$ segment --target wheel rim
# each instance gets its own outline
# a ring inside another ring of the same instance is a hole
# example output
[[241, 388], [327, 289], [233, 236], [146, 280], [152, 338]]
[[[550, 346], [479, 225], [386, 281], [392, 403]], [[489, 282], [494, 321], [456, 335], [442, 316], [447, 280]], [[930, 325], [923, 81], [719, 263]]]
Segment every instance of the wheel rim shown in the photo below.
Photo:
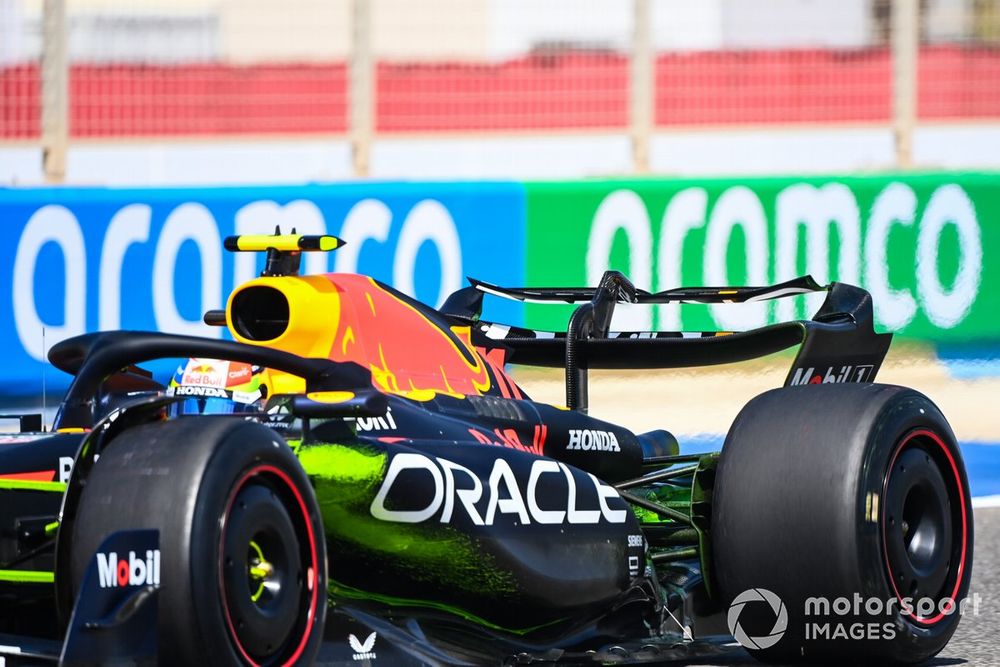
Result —
[[[881, 522], [882, 543], [887, 578], [901, 606], [902, 614], [915, 623], [925, 626], [933, 625], [952, 613], [964, 578], [968, 537], [968, 526], [963, 479], [953, 455], [941, 437], [933, 431], [920, 429], [909, 433], [900, 440], [890, 460], [884, 483]], [[925, 599], [933, 601], [933, 609], [928, 612], [916, 605]]]
[[318, 568], [316, 538], [306, 504], [294, 483], [283, 471], [272, 466], [260, 465], [248, 470], [233, 487], [223, 519], [220, 540], [219, 575], [221, 601], [231, 642], [245, 662], [252, 665], [292, 664], [301, 656], [312, 632], [319, 598], [317, 583]]

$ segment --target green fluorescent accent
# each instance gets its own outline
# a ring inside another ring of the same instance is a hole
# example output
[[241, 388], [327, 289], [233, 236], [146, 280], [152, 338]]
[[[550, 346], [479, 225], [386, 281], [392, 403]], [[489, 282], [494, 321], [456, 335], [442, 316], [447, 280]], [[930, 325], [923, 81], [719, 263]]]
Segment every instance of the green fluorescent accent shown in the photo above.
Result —
[[59, 521], [54, 521], [54, 522], [47, 524], [44, 529], [47, 536], [50, 536], [56, 533], [60, 525]]
[[254, 550], [255, 554], [260, 562], [264, 562], [265, 560], [261, 549], [255, 541], [251, 540], [248, 545]]
[[54, 572], [19, 570], [0, 570], [0, 581], [24, 583], [54, 583]]
[[[639, 495], [645, 499], [685, 513], [690, 513], [691, 488], [668, 485], [659, 486], [641, 487], [635, 490], [636, 495]], [[676, 523], [673, 519], [662, 516], [645, 508], [637, 506], [632, 506], [632, 511], [640, 522], [653, 524]]]
[[328, 539], [347, 544], [391, 565], [402, 576], [440, 586], [501, 596], [517, 591], [511, 572], [497, 567], [491, 558], [476, 545], [471, 537], [448, 525], [434, 522], [411, 524], [387, 522], [376, 519], [371, 515], [370, 506], [384, 477], [388, 458], [386, 452], [361, 445], [309, 444], [299, 450], [298, 457], [307, 473], [313, 480]]
[[699, 532], [699, 547], [701, 566], [707, 592], [710, 597], [714, 598], [716, 594], [712, 579], [714, 575], [710, 529], [715, 473], [718, 463], [719, 453], [711, 453], [703, 456], [699, 462], [699, 467], [692, 480], [691, 511], [693, 527]]
[[251, 600], [256, 603], [260, 598], [264, 590], [264, 583], [270, 571], [269, 565], [264, 558], [262, 550], [256, 542], [251, 540], [248, 545], [254, 550], [257, 557], [258, 565], [250, 567], [249, 573], [252, 578], [259, 580], [258, 589], [251, 595]]
[[349, 484], [361, 484], [365, 491], [381, 480], [387, 464], [387, 455], [383, 452], [361, 446], [348, 446], [333, 444], [325, 444], [298, 448], [298, 457], [305, 471], [311, 476], [334, 480]]
[[65, 493], [66, 484], [61, 482], [51, 482], [28, 480], [6, 479], [0, 479], [0, 489], [19, 490], [29, 490]]
[[362, 591], [336, 582], [331, 579], [328, 589], [331, 596], [349, 599], [375, 601], [391, 606], [402, 607], [420, 607], [440, 610], [460, 617], [484, 627], [517, 635], [525, 635], [539, 629], [561, 623], [562, 619], [539, 625], [526, 628], [512, 629], [495, 624], [460, 608], [434, 601], [410, 599]]

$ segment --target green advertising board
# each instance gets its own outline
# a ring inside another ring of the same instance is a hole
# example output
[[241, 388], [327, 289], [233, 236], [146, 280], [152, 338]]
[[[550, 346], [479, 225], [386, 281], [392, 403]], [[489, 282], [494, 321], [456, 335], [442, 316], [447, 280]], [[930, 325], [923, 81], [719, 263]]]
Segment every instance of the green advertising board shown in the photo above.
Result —
[[[622, 270], [640, 287], [656, 291], [683, 285], [753, 285], [779, 282], [807, 273], [823, 284], [835, 280], [862, 285], [873, 294], [879, 328], [933, 341], [953, 342], [997, 339], [1000, 320], [1000, 175], [981, 173], [931, 174], [845, 177], [635, 180], [527, 183], [526, 283], [537, 286], [594, 285], [604, 269]], [[810, 316], [823, 300], [821, 295], [768, 302], [710, 306], [629, 306], [616, 313], [616, 330], [742, 330], [784, 320]], [[529, 304], [526, 323], [537, 328], [563, 329], [569, 308]]]

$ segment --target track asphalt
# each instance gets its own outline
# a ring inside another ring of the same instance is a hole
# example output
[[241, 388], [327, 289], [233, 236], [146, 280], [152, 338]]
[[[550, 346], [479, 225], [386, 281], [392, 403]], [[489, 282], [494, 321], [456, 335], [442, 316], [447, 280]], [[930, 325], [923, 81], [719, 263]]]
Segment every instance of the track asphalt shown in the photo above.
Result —
[[[1000, 508], [980, 508], [975, 510], [975, 549], [970, 597], [979, 596], [980, 603], [977, 613], [973, 613], [971, 604], [963, 617], [953, 638], [939, 655], [923, 664], [934, 666], [948, 666], [967, 665], [971, 667], [1000, 665]], [[682, 664], [700, 667], [722, 667], [731, 665], [758, 664], [751, 656], [741, 649], [737, 648], [727, 655], [709, 662], [697, 661]]]

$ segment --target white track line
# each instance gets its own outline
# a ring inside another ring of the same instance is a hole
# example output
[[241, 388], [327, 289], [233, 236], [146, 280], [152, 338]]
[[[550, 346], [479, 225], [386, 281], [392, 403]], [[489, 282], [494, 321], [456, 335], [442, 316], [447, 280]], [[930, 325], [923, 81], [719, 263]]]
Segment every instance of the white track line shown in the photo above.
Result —
[[973, 508], [987, 508], [1000, 507], [1000, 494], [996, 495], [991, 495], [987, 496], [973, 497], [971, 502]]

